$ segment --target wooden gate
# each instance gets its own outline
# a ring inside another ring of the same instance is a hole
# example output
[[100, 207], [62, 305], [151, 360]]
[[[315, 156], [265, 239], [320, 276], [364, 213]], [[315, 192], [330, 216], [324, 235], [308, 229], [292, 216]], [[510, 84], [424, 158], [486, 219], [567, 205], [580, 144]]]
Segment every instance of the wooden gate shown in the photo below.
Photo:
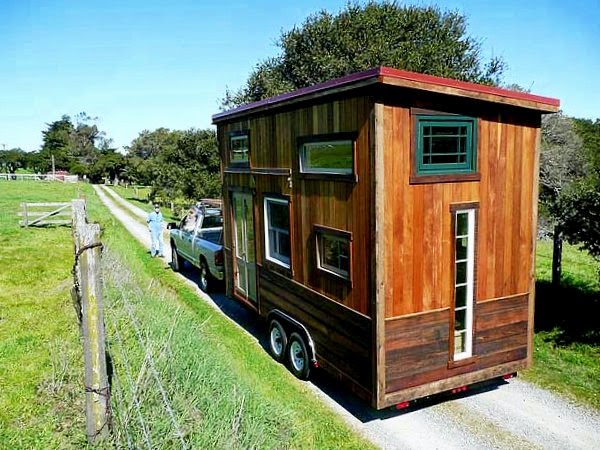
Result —
[[19, 222], [21, 226], [27, 227], [32, 226], [59, 225], [71, 225], [71, 203], [69, 202], [64, 203], [54, 202], [48, 203], [21, 203], [22, 211], [17, 214], [24, 218]]

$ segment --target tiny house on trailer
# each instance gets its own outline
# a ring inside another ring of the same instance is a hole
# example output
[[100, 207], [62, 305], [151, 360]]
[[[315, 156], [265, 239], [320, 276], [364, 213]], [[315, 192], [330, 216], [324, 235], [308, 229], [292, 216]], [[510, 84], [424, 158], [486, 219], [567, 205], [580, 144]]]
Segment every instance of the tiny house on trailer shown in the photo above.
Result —
[[559, 100], [453, 80], [381, 67], [247, 105], [214, 115], [222, 164], [225, 240], [226, 293], [253, 309], [268, 321], [271, 353], [299, 377], [306, 378], [312, 367], [320, 366], [378, 409], [511, 373], [529, 366], [532, 354], [535, 249], [541, 114], [558, 111]]

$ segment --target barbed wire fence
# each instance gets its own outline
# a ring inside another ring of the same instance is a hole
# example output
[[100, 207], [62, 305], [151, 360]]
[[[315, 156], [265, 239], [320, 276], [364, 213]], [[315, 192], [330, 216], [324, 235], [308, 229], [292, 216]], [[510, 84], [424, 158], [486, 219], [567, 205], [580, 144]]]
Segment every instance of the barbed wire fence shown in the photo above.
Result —
[[175, 448], [188, 449], [186, 434], [181, 425], [179, 416], [183, 413], [173, 408], [172, 397], [164, 372], [170, 353], [170, 345], [179, 316], [179, 307], [175, 312], [170, 327], [161, 339], [150, 335], [138, 313], [137, 304], [153, 290], [151, 284], [144, 290], [130, 282], [127, 270], [108, 251], [104, 262], [112, 268], [107, 275], [107, 286], [110, 300], [107, 310], [107, 346], [111, 360], [111, 381], [113, 401], [113, 436], [117, 447], [133, 449], [142, 448]]

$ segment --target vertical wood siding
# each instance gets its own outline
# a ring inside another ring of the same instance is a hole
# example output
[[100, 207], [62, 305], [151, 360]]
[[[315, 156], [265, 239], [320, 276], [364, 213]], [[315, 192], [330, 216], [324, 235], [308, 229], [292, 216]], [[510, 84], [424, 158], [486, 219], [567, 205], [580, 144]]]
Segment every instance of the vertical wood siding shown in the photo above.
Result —
[[[371, 169], [370, 160], [370, 120], [373, 103], [369, 97], [356, 97], [347, 99], [330, 101], [289, 111], [254, 117], [237, 122], [219, 126], [219, 142], [225, 169], [228, 161], [228, 132], [246, 129], [250, 131], [250, 169], [287, 168], [292, 170], [291, 187], [287, 176], [259, 174], [240, 174], [224, 173], [225, 192], [232, 186], [245, 186], [254, 190], [256, 228], [257, 262], [262, 264], [264, 257], [263, 199], [265, 194], [278, 194], [290, 196], [293, 220], [291, 224], [292, 246], [292, 279], [363, 314], [370, 315], [370, 288], [371, 266], [365, 262], [370, 260], [370, 231], [373, 219], [368, 212], [370, 208]], [[338, 132], [352, 132], [357, 134], [355, 153], [358, 183], [329, 180], [326, 176], [321, 179], [309, 179], [298, 176], [299, 170], [297, 138], [319, 134], [329, 134]], [[316, 224], [348, 231], [353, 235], [352, 284], [316, 269], [316, 240], [313, 228]], [[226, 236], [225, 243], [227, 248], [231, 248], [231, 236]], [[230, 207], [227, 200], [225, 207]]]
[[454, 203], [479, 202], [478, 233], [476, 240], [476, 302], [528, 292], [532, 247], [532, 208], [534, 157], [536, 124], [529, 126], [507, 114], [493, 116], [483, 115], [478, 122], [478, 139], [477, 152], [480, 181], [410, 184], [412, 129], [410, 107], [385, 105], [384, 109], [385, 187], [385, 202], [388, 206], [385, 219], [386, 260], [385, 314], [387, 318], [451, 307], [453, 287], [452, 272], [452, 238], [450, 205]]

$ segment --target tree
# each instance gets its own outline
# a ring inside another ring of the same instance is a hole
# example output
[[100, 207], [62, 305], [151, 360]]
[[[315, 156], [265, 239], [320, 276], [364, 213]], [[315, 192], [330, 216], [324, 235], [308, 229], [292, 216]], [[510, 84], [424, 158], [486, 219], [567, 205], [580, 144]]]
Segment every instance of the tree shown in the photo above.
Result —
[[47, 172], [52, 168], [52, 157], [54, 157], [55, 170], [68, 170], [72, 162], [71, 153], [71, 136], [74, 130], [71, 118], [67, 115], [63, 115], [60, 120], [47, 124], [48, 128], [46, 131], [42, 131], [43, 139], [43, 144], [39, 153], [40, 161], [40, 171]]
[[221, 188], [219, 171], [220, 163], [215, 131], [209, 129], [205, 130], [190, 129], [179, 134], [178, 139], [175, 146], [167, 149], [158, 157], [154, 167], [161, 170], [155, 170], [156, 190], [163, 193], [170, 198], [180, 196], [190, 200], [206, 197], [219, 196]]
[[126, 164], [122, 172], [123, 176], [129, 180], [138, 183], [152, 185], [154, 194], [173, 200], [177, 198], [193, 201], [199, 198], [220, 195], [221, 187], [219, 170], [220, 162], [215, 131], [210, 129], [204, 130], [191, 129], [186, 131], [175, 130], [171, 131], [165, 128], [160, 128], [153, 131], [143, 130], [127, 149]]
[[575, 119], [574, 124], [577, 131], [582, 140], [587, 169], [585, 177], [571, 184], [563, 193], [557, 204], [556, 211], [562, 226], [565, 237], [570, 243], [580, 243], [592, 255], [600, 259], [600, 118], [594, 121], [582, 119]]
[[351, 73], [383, 65], [412, 71], [487, 84], [498, 84], [505, 69], [504, 60], [495, 57], [486, 62], [482, 61], [480, 42], [467, 34], [467, 19], [457, 12], [443, 11], [436, 7], [403, 6], [389, 1], [378, 2], [372, 1], [364, 5], [350, 4], [336, 16], [325, 11], [309, 16], [301, 26], [282, 33], [277, 43], [281, 50], [281, 55], [260, 62], [243, 87], [234, 93], [227, 91], [221, 105], [226, 108], [261, 99], [277, 94], [339, 77]]
[[562, 251], [563, 229], [560, 204], [562, 194], [571, 184], [580, 179], [585, 175], [586, 162], [583, 153], [582, 141], [576, 132], [573, 120], [560, 112], [556, 114], [543, 116], [541, 130], [542, 137], [541, 142], [540, 169], [540, 200], [542, 208], [542, 215], [549, 215], [554, 224], [552, 233], [553, 239], [552, 283], [556, 286], [560, 285]]
[[22, 149], [18, 148], [14, 148], [9, 150], [0, 150], [0, 172], [9, 173], [15, 173], [17, 169], [27, 167], [27, 155]]

